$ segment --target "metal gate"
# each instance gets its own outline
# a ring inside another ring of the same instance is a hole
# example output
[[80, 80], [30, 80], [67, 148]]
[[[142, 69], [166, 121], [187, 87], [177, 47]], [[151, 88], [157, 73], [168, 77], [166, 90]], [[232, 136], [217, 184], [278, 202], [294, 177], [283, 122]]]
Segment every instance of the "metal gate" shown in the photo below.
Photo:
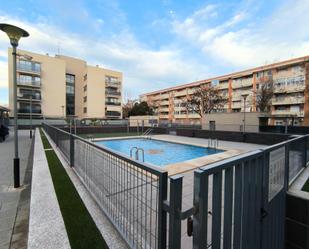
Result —
[[211, 164], [199, 169], [194, 172], [194, 194], [193, 207], [187, 210], [182, 211], [181, 207], [182, 197], [182, 176], [170, 177], [170, 199], [165, 204], [165, 208], [169, 213], [169, 248], [182, 248], [181, 243], [181, 220], [187, 219], [187, 225], [188, 235], [193, 236], [192, 245], [194, 249], [206, 248], [219, 249], [284, 249], [285, 217], [286, 192], [288, 188], [288, 183], [306, 166], [308, 145], [308, 136], [302, 136], [264, 149], [252, 152]]

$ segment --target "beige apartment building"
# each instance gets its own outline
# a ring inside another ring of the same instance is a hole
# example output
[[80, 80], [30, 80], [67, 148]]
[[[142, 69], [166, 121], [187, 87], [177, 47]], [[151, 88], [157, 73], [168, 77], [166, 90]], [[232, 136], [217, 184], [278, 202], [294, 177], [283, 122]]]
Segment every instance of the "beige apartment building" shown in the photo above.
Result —
[[[256, 96], [262, 84], [271, 80], [274, 88], [274, 94], [272, 101], [271, 112], [267, 114], [269, 125], [283, 125], [286, 119], [293, 120], [294, 124], [299, 125], [309, 125], [309, 100], [307, 91], [305, 91], [306, 86], [309, 87], [309, 56], [308, 56], [293, 59], [271, 64], [225, 75], [194, 82], [169, 88], [144, 94], [140, 96], [141, 100], [146, 101], [154, 107], [155, 112], [159, 117], [160, 122], [178, 122], [186, 124], [199, 124], [201, 119], [198, 114], [188, 112], [184, 104], [185, 100], [192, 94], [196, 88], [202, 85], [213, 85], [219, 88], [222, 95], [226, 100], [223, 110], [217, 110], [217, 111], [230, 113], [235, 112], [244, 112], [244, 106], [246, 106], [246, 112], [257, 112]], [[246, 96], [246, 103], [243, 102]]]
[[[86, 61], [62, 55], [49, 56], [48, 54], [44, 55], [22, 50], [17, 50], [17, 109], [19, 118], [29, 118], [31, 109], [33, 118], [61, 118], [74, 116], [80, 119], [122, 119], [122, 73], [97, 66], [89, 66]], [[9, 90], [9, 107], [13, 111], [12, 49], [8, 49]], [[14, 114], [11, 110], [10, 116]]]

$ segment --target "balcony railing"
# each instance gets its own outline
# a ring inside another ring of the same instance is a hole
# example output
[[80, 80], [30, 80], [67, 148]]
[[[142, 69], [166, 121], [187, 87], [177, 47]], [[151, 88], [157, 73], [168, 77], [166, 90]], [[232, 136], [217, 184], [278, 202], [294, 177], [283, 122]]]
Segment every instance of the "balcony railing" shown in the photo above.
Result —
[[[18, 111], [18, 113], [23, 114], [30, 114], [30, 108], [19, 108]], [[33, 108], [32, 111], [33, 114], [41, 114], [41, 112], [42, 114], [41, 109], [39, 109]]]
[[17, 85], [23, 86], [36, 87], [41, 87], [41, 82], [39, 81], [17, 81]]
[[106, 117], [119, 117], [122, 115], [118, 112], [114, 112], [110, 111], [112, 112], [106, 112]]
[[299, 104], [304, 103], [305, 100], [304, 97], [287, 97], [283, 98], [276, 98], [272, 100], [272, 104], [275, 105], [284, 105]]
[[33, 65], [30, 66], [22, 65], [18, 63], [17, 64], [17, 71], [19, 71], [31, 73], [39, 74], [41, 73], [41, 69], [40, 67], [38, 68]]
[[121, 94], [121, 92], [115, 91], [105, 91], [105, 94], [108, 95], [120, 96]]
[[107, 80], [105, 81], [106, 85], [113, 86], [117, 86], [117, 88], [120, 84], [121, 86], [121, 81], [111, 81]]
[[19, 93], [17, 97], [19, 99], [23, 99], [30, 100], [31, 96], [32, 98], [32, 100], [35, 101], [40, 101], [41, 99], [41, 95], [35, 94]]
[[276, 115], [291, 115], [301, 117], [305, 116], [304, 115], [304, 111], [299, 111], [283, 110], [275, 110], [271, 112], [273, 113], [271, 114]]
[[112, 105], [119, 106], [122, 104], [119, 102], [108, 102], [108, 101], [104, 103], [107, 105]]

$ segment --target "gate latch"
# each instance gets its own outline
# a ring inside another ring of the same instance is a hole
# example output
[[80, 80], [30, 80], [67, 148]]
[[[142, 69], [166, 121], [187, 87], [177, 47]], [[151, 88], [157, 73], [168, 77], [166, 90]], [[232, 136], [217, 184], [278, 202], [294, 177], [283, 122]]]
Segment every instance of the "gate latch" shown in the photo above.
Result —
[[191, 216], [187, 218], [187, 234], [190, 238], [192, 236], [193, 232], [193, 220]]
[[263, 208], [261, 208], [261, 220], [268, 216], [268, 212]]

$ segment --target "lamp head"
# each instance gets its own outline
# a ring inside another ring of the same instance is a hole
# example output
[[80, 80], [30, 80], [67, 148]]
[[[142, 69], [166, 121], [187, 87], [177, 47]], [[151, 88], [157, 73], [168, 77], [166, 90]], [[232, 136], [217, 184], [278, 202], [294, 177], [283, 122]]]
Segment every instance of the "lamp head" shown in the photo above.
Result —
[[26, 31], [16, 26], [8, 24], [1, 23], [0, 26], [0, 30], [1, 30], [7, 34], [10, 40], [11, 45], [16, 47], [18, 46], [18, 42], [21, 37], [28, 37], [29, 35], [30, 34]]

